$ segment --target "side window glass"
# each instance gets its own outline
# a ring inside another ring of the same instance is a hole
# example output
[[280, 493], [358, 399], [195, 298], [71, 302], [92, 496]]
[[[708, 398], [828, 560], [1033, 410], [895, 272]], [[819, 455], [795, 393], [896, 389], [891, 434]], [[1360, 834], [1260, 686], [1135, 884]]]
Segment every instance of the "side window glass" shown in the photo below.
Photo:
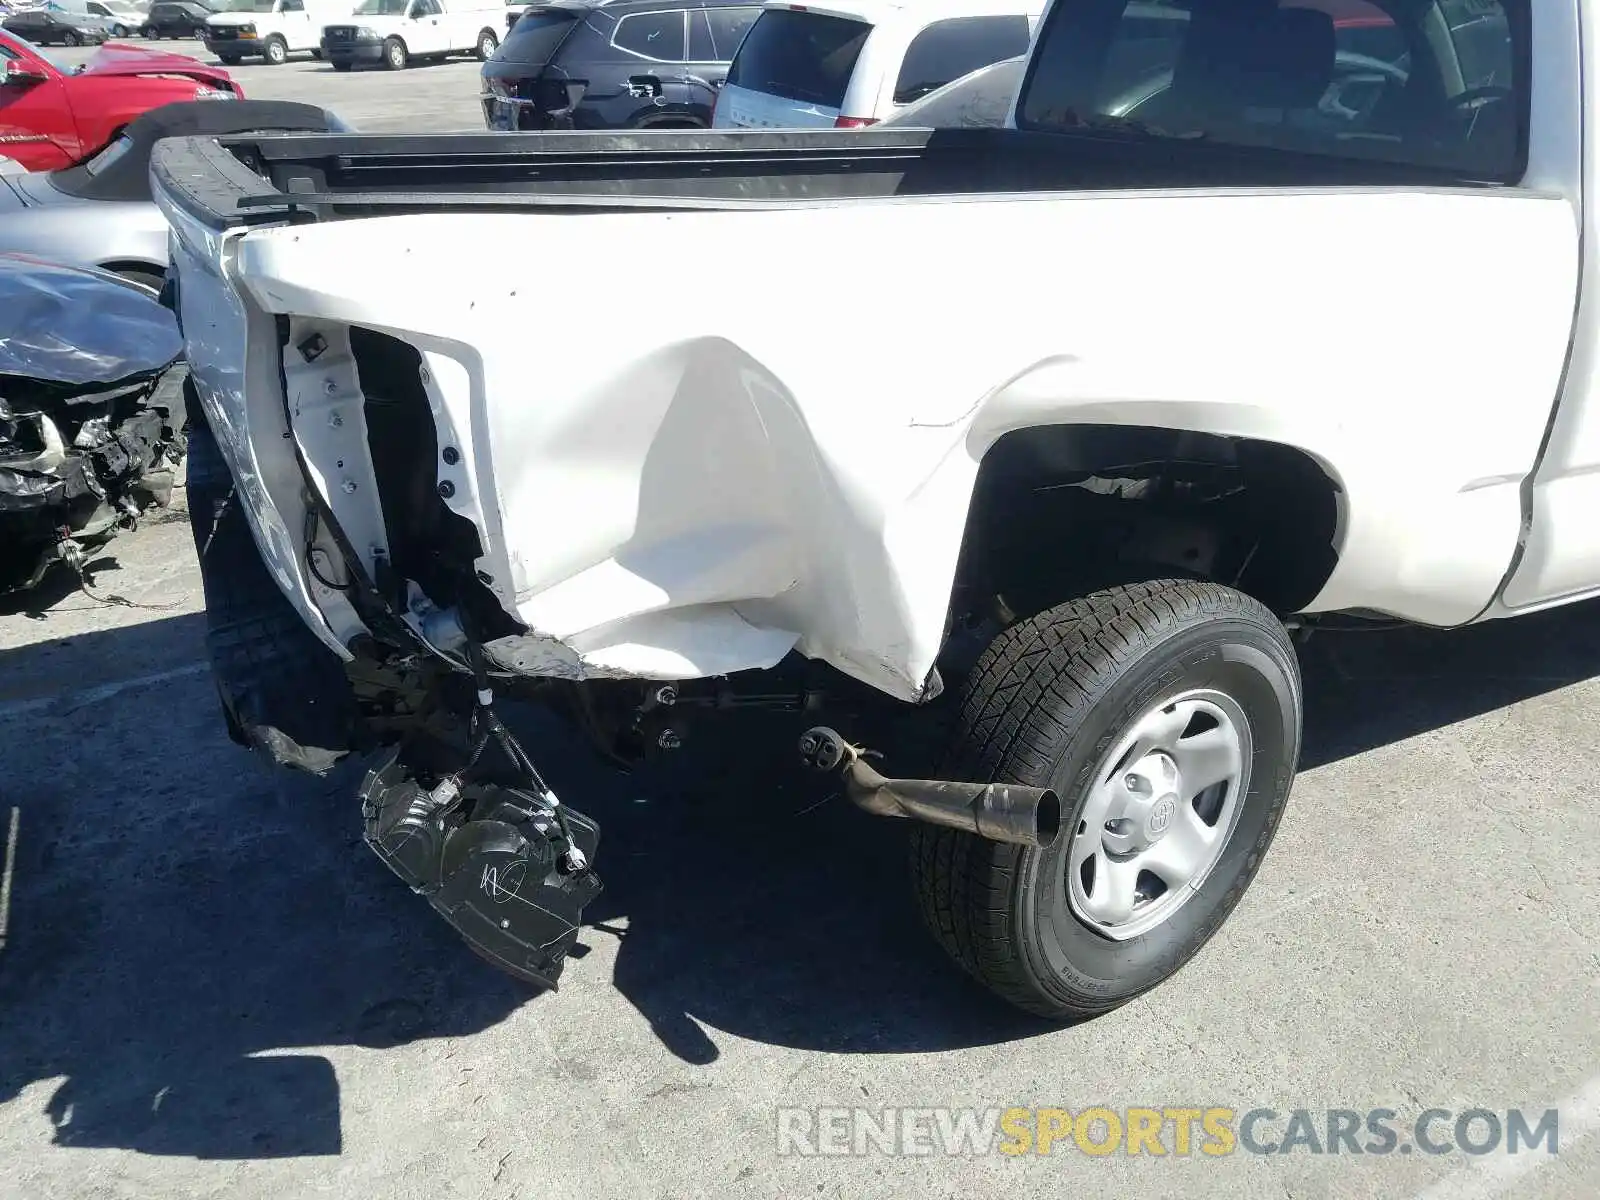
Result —
[[630, 14], [619, 22], [612, 43], [619, 48], [641, 56], [659, 61], [674, 62], [684, 61], [686, 52], [684, 11], [674, 11]]
[[710, 8], [706, 13], [711, 29], [716, 61], [731, 62], [744, 37], [761, 12], [759, 7]]
[[698, 63], [719, 61], [709, 21], [706, 10], [688, 10], [689, 32], [688, 61]]

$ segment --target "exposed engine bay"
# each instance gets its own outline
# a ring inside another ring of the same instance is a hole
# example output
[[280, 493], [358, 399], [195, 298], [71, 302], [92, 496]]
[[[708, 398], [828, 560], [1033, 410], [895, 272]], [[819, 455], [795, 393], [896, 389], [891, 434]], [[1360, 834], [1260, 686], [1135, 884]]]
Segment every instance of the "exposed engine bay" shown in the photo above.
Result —
[[87, 552], [136, 522], [148, 508], [167, 506], [182, 453], [181, 426], [169, 380], [182, 348], [171, 314], [148, 289], [107, 274], [41, 262], [18, 255], [0, 255], [0, 309], [6, 312], [11, 333], [0, 341], [0, 593], [36, 586], [54, 564], [62, 564], [82, 576]]

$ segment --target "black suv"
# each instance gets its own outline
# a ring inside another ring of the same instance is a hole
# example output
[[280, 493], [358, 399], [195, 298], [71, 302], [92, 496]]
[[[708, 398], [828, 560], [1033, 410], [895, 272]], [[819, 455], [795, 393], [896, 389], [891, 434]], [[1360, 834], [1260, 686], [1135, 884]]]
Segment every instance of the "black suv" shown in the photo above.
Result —
[[733, 4], [711, 0], [562, 0], [528, 7], [482, 70], [484, 119], [490, 130], [521, 130], [709, 127], [714, 99], [742, 37], [761, 11], [759, 3]]
[[152, 4], [146, 16], [141, 32], [146, 38], [204, 38], [207, 17], [216, 10], [198, 0], [161, 0]]
[[98, 44], [107, 40], [108, 34], [105, 29], [85, 22], [85, 14], [39, 9], [18, 12], [4, 17], [0, 24], [6, 31], [35, 45], [41, 46], [59, 43], [68, 46], [76, 46], [88, 43]]

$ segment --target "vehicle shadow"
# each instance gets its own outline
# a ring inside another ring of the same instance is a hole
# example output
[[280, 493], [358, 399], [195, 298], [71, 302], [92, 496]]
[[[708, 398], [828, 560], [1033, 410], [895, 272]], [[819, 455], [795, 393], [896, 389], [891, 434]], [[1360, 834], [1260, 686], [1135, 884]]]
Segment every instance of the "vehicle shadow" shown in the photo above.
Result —
[[[127, 676], [202, 659], [203, 618], [192, 615], [0, 652], [0, 679], [46, 671], [63, 696], [49, 705], [0, 700], [0, 840], [12, 809], [20, 813], [15, 879], [0, 966], [0, 1103], [28, 1094], [54, 1121], [56, 1143], [221, 1160], [338, 1154], [342, 1146], [339, 1086], [330, 1062], [307, 1047], [386, 1046], [478, 1033], [507, 1018], [536, 994], [479, 961], [361, 846], [351, 802], [361, 763], [321, 781], [267, 770], [226, 740], [212, 685], [204, 670], [114, 694], [77, 691], [110, 661]], [[801, 717], [772, 718], [730, 730], [733, 754], [686, 754], [680, 762], [623, 777], [593, 759], [549, 716], [506, 707], [562, 795], [603, 824], [598, 869], [607, 888], [588, 911], [583, 943], [619, 940], [612, 983], [684, 1063], [713, 1062], [716, 1031], [807, 1050], [871, 1054], [945, 1050], [1025, 1038], [1051, 1028], [1007, 1009], [952, 967], [923, 933], [905, 879], [902, 825], [857, 814], [831, 785], [794, 770]], [[1309, 715], [1305, 765], [1323, 764], [1600, 675], [1600, 607], [1585, 605], [1452, 634], [1410, 631], [1315, 637], [1304, 651]], [[562, 1002], [582, 1002], [596, 957], [568, 964]]]
[[1493, 711], [1600, 675], [1600, 601], [1588, 601], [1456, 630], [1434, 630], [1410, 627], [1356, 632], [1316, 633], [1301, 649], [1307, 724], [1300, 769], [1307, 770]]
[[227, 741], [213, 686], [204, 670], [106, 696], [106, 660], [126, 679], [202, 658], [203, 617], [191, 615], [0, 652], [0, 679], [52, 678], [63, 698], [42, 708], [37, 697], [0, 701], [0, 843], [18, 812], [14, 881], [0, 964], [0, 1103], [38, 1085], [36, 1102], [54, 1123], [54, 1143], [215, 1160], [339, 1154], [342, 1144], [339, 1085], [328, 1059], [298, 1048], [333, 1045], [385, 1046], [472, 1033], [493, 1026], [528, 1000], [529, 990], [476, 959], [362, 848], [351, 799], [359, 779], [359, 763], [325, 780], [268, 771]]
[[[859, 814], [831, 788], [796, 777], [796, 718], [781, 736], [753, 732], [740, 740], [743, 763], [709, 767], [712, 779], [686, 778], [677, 795], [639, 790], [651, 802], [591, 808], [605, 831], [598, 864], [608, 888], [586, 913], [596, 935], [621, 939], [613, 980], [673, 1052], [688, 1063], [710, 1063], [718, 1052], [701, 1025], [758, 1041], [836, 1052], [875, 1053], [944, 1049], [1026, 1037], [1052, 1027], [1013, 1012], [955, 969], [922, 931], [907, 876], [902, 825]], [[1399, 630], [1316, 635], [1301, 649], [1308, 713], [1302, 770], [1322, 766], [1600, 675], [1600, 604], [1586, 604], [1458, 631]], [[613, 918], [627, 915], [626, 930], [609, 930]]]

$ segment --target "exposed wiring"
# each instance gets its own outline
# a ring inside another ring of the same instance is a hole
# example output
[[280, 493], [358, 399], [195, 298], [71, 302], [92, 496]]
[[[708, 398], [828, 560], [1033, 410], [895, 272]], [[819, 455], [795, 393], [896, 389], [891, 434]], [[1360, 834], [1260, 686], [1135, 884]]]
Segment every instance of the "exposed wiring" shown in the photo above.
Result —
[[316, 582], [329, 589], [348, 593], [353, 585], [348, 579], [341, 583], [329, 579], [318, 569], [316, 557], [319, 553], [332, 562], [326, 549], [315, 544], [317, 534], [320, 527], [320, 517], [316, 508], [308, 506], [306, 515], [304, 537], [304, 562], [308, 572]]
[[79, 588], [85, 596], [103, 606], [112, 606], [153, 611], [163, 611], [178, 608], [178, 602], [154, 603], [137, 602], [114, 593], [102, 595], [95, 590], [87, 575], [81, 556], [76, 554], [68, 554], [64, 559], [75, 573], [78, 581]]

